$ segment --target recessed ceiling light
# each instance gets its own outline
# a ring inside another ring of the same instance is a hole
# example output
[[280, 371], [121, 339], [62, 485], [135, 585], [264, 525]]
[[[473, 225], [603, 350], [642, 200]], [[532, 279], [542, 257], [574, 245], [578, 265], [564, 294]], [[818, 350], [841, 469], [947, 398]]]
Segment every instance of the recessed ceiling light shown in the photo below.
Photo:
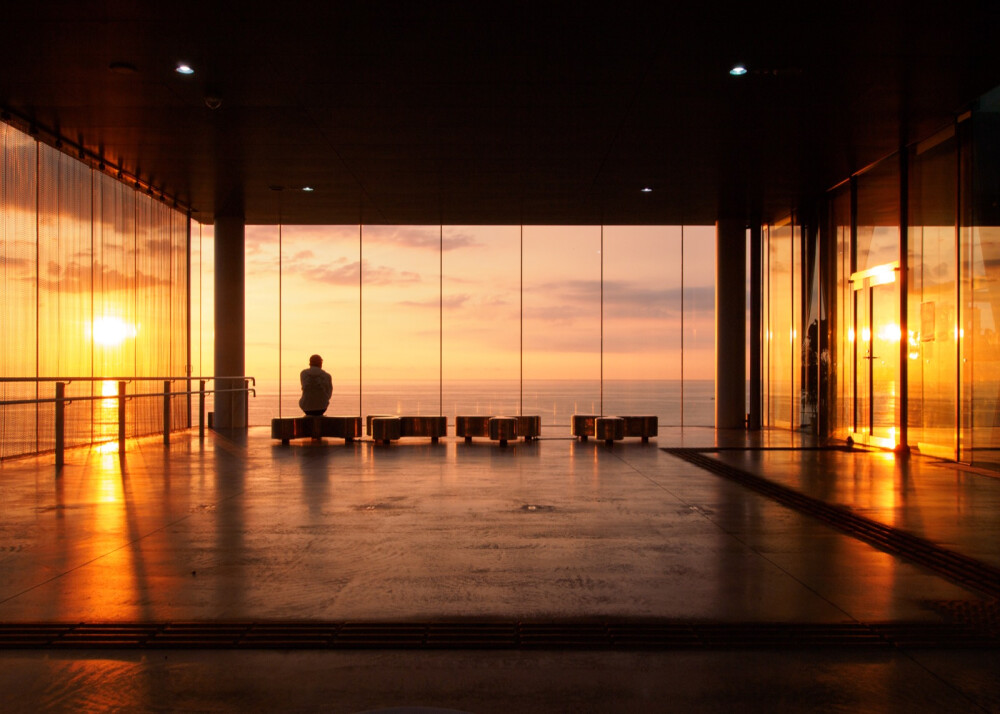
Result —
[[310, 186], [306, 186], [301, 188], [301, 190], [305, 192], [313, 192], [314, 188]]
[[650, 193], [654, 190], [652, 188], [647, 186], [648, 187], [643, 187], [641, 190], [641, 192], [646, 193]]
[[194, 69], [185, 63], [178, 63], [175, 70], [178, 73], [185, 75], [190, 75], [194, 74]]
[[733, 76], [741, 76], [747, 74], [748, 70], [743, 64], [738, 64], [729, 69], [729, 74]]

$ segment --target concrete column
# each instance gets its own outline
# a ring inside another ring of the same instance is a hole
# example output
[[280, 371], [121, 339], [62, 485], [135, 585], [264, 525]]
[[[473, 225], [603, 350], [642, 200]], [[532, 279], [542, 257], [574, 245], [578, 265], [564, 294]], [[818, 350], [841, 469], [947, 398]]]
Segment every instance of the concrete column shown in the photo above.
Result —
[[[226, 377], [237, 377], [245, 375], [245, 227], [243, 217], [217, 216], [214, 224], [215, 288], [215, 328], [214, 375]], [[214, 396], [214, 429], [244, 428], [248, 425], [244, 395], [236, 391], [219, 391]], [[243, 387], [243, 380], [224, 380], [215, 381], [215, 390], [235, 390]]]
[[746, 337], [745, 333], [746, 305], [746, 224], [741, 220], [721, 220], [716, 222], [716, 280], [715, 329], [716, 359], [715, 382], [715, 428], [744, 428], [746, 416], [745, 392], [746, 386]]

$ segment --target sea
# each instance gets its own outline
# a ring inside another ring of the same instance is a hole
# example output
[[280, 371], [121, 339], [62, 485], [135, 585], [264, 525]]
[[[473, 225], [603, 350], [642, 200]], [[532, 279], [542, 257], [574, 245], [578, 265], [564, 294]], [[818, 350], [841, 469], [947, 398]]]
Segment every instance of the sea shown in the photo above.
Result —
[[[576, 414], [589, 414], [601, 416], [624, 415], [657, 415], [659, 426], [712, 426], [714, 422], [714, 381], [705, 380], [604, 380], [603, 384], [596, 380], [448, 380], [415, 380], [395, 382], [366, 382], [348, 389], [336, 384], [327, 415], [445, 415], [452, 426], [457, 415], [478, 415], [501, 416], [532, 415], [541, 417], [543, 429], [570, 429], [572, 416]], [[267, 426], [274, 417], [292, 417], [302, 415], [298, 405], [300, 390], [297, 382], [282, 384], [281, 390], [260, 388], [249, 400], [250, 426]]]

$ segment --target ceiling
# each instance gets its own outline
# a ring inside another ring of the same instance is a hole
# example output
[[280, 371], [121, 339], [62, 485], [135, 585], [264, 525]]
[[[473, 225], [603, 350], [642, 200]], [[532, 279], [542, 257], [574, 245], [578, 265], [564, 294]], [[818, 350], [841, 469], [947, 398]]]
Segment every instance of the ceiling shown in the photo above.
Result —
[[[33, 2], [5, 8], [0, 47], [0, 105], [14, 121], [33, 126], [45, 141], [60, 137], [65, 147], [188, 206], [199, 221], [244, 214], [247, 223], [530, 224], [710, 224], [719, 217], [773, 219], [881, 157], [948, 124], [978, 96], [1000, 83], [1000, 42], [990, 35], [1000, 18], [999, 3], [958, 2], [758, 3], [703, 3], [420, 2], [249, 2], [233, 13], [232, 4], [180, 0], [169, 2]], [[750, 68], [741, 78], [727, 72], [738, 61]], [[189, 77], [174, 72], [180, 60], [195, 69]]]

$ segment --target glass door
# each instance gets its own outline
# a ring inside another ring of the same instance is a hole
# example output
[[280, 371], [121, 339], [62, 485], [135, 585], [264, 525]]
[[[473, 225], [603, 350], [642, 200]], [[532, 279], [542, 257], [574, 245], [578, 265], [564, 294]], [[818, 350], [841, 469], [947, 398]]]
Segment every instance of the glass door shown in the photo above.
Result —
[[895, 448], [897, 435], [898, 409], [899, 343], [900, 339], [898, 283], [895, 278], [899, 263], [890, 263], [852, 275], [853, 294], [854, 391], [854, 425], [852, 437], [856, 442], [886, 448]]

